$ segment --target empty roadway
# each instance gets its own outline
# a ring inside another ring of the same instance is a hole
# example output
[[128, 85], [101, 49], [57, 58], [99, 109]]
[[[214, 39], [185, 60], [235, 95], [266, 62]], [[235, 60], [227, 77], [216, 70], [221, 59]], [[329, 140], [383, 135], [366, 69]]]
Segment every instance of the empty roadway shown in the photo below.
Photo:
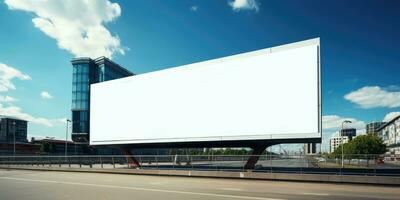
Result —
[[397, 199], [400, 195], [400, 191], [398, 187], [394, 187], [363, 185], [339, 184], [268, 181], [227, 179], [198, 178], [155, 176], [126, 175], [93, 173], [59, 172], [41, 171], [18, 170], [0, 170], [0, 199], [16, 199], [21, 200], [38, 199], [42, 200], [51, 199], [58, 199], [62, 200], [71, 199], [94, 199], [98, 200], [109, 199], [158, 199], [186, 199], [257, 199], [261, 200], [276, 199], [388, 199]]

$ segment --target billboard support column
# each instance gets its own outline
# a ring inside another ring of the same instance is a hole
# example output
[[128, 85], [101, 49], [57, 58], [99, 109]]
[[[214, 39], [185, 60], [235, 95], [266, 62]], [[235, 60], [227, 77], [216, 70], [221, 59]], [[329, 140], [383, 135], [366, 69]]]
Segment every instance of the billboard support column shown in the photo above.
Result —
[[117, 149], [120, 149], [123, 154], [124, 154], [129, 166], [129, 167], [134, 168], [140, 167], [140, 163], [138, 162], [134, 156], [130, 151], [129, 149], [125, 148], [121, 148], [117, 147]]
[[273, 145], [274, 144], [260, 144], [252, 147], [252, 152], [244, 167], [244, 169], [250, 170], [255, 168], [255, 165], [258, 161], [260, 156], [266, 148]]

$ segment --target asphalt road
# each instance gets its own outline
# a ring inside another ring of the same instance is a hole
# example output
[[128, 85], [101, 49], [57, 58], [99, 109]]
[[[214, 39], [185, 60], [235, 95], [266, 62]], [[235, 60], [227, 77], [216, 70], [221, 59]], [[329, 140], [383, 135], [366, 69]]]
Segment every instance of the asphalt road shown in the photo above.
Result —
[[58, 172], [9, 170], [0, 170], [0, 200], [10, 200], [14, 199], [23, 200], [38, 199], [42, 200], [53, 199], [58, 200], [83, 199], [87, 200], [92, 199], [99, 200], [116, 199], [143, 199], [150, 200], [171, 199], [175, 200], [202, 199], [224, 200], [227, 199], [276, 200], [289, 199], [399, 199], [400, 193], [399, 187], [391, 187], [364, 185], [313, 183], [244, 180], [179, 177], [153, 176], [127, 175], [92, 173]]

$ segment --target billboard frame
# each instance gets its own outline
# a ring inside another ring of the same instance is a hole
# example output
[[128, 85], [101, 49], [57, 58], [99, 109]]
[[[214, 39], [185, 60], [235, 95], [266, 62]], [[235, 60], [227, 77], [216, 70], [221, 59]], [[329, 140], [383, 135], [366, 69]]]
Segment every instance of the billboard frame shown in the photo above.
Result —
[[[90, 145], [119, 146], [145, 148], [167, 148], [174, 147], [178, 148], [199, 147], [251, 147], [261, 143], [268, 144], [291, 143], [298, 143], [321, 142], [322, 134], [322, 113], [321, 82], [320, 41], [321, 40], [318, 38], [278, 46], [259, 50], [226, 57], [205, 61], [199, 63], [205, 63], [220, 62], [233, 59], [241, 58], [252, 55], [263, 54], [269, 54], [292, 49], [313, 45], [317, 45], [317, 83], [317, 95], [318, 117], [317, 115], [318, 123], [318, 128], [319, 137], [296, 138], [298, 137], [290, 138], [273, 138], [272, 134], [270, 139], [263, 139], [233, 140], [207, 141], [198, 141], [194, 140], [188, 141], [158, 142], [150, 143], [152, 142], [140, 143], [123, 143], [119, 140], [113, 140], [93, 141], [90, 138]], [[99, 86], [104, 83], [91, 84], [91, 89]], [[108, 143], [114, 142], [114, 144], [104, 144], [105, 141], [110, 142]], [[114, 80], [112, 81], [119, 81], [125, 79], [125, 78]], [[177, 67], [184, 67], [189, 65], [187, 65]], [[90, 98], [92, 102], [94, 98]], [[130, 140], [122, 140], [126, 142]]]

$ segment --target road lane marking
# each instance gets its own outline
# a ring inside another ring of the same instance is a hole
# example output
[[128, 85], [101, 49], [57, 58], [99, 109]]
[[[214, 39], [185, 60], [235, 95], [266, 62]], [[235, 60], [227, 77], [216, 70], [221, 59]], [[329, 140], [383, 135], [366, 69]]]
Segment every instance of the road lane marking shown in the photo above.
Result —
[[244, 199], [263, 200], [283, 200], [285, 199], [281, 199], [262, 197], [246, 196], [232, 195], [228, 195], [212, 193], [189, 192], [186, 191], [172, 190], [154, 189], [150, 188], [132, 187], [124, 186], [106, 185], [100, 184], [82, 183], [78, 183], [62, 181], [43, 180], [37, 179], [16, 178], [14, 177], [0, 177], [0, 179], [14, 180], [19, 181], [33, 182], [50, 183], [62, 184], [73, 185], [87, 186], [96, 187], [110, 188], [123, 189], [147, 191], [156, 192], [172, 193], [181, 194], [195, 195], [204, 196], [210, 196], [228, 198]]
[[235, 191], [244, 191], [242, 189], [236, 188], [221, 188], [221, 190]]
[[330, 194], [322, 193], [301, 193], [304, 195], [308, 195], [321, 196], [330, 196]]
[[167, 183], [165, 182], [151, 182], [148, 184], [155, 185], [167, 185]]

